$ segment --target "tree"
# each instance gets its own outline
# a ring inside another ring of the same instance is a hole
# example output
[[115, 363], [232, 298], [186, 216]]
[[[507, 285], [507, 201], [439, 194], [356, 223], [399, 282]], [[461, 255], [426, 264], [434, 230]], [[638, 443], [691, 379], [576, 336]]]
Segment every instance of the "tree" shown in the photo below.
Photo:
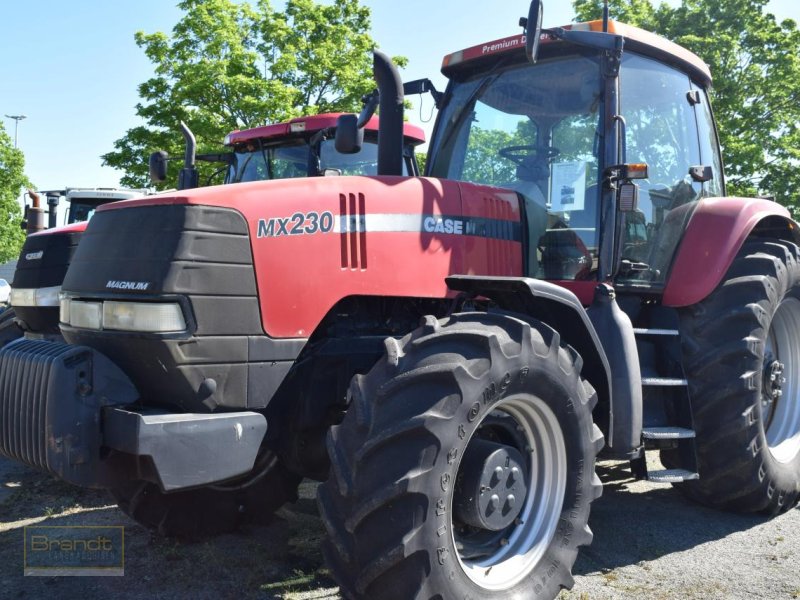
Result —
[[23, 188], [30, 185], [24, 173], [24, 156], [21, 150], [14, 147], [11, 138], [6, 132], [4, 126], [0, 122], [0, 264], [12, 259], [17, 258], [25, 238], [25, 234], [20, 225], [22, 217], [21, 210], [17, 200]]
[[[796, 190], [800, 188], [800, 77], [800, 31], [793, 20], [778, 23], [773, 15], [764, 11], [768, 0], [683, 0], [681, 6], [673, 8], [662, 2], [657, 8], [648, 0], [618, 0], [609, 9], [613, 18], [656, 32], [693, 51], [709, 65], [714, 79], [711, 93], [726, 167], [728, 193], [732, 195], [771, 195], [797, 213], [800, 209]], [[602, 0], [574, 0], [574, 5], [579, 21], [601, 18]]]
[[[336, 0], [330, 5], [322, 5], [312, 0], [287, 0], [284, 12], [275, 11], [268, 0], [258, 0], [256, 5], [232, 0], [182, 0], [178, 5], [185, 13], [170, 35], [160, 32], [150, 34], [136, 33], [135, 40], [155, 66], [155, 75], [139, 86], [140, 103], [136, 104], [136, 112], [147, 124], [131, 129], [115, 143], [115, 149], [102, 157], [105, 164], [125, 171], [122, 184], [135, 187], [147, 186], [147, 157], [151, 151], [163, 149], [176, 156], [183, 155], [183, 139], [178, 130], [178, 122], [184, 120], [196, 135], [199, 152], [218, 152], [225, 135], [231, 131], [284, 120], [302, 115], [336, 111], [359, 111], [361, 97], [373, 88], [370, 50], [376, 45], [369, 35], [370, 11], [356, 0]], [[213, 167], [200, 165], [202, 183]], [[174, 186], [174, 180], [164, 186]]]

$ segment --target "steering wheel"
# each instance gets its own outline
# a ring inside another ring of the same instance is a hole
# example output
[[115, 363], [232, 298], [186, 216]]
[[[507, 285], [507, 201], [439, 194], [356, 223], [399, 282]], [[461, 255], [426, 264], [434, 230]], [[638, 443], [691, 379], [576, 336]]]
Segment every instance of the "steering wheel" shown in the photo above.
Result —
[[560, 154], [560, 149], [553, 147], [543, 147], [531, 145], [520, 145], [501, 148], [497, 153], [502, 157], [513, 162], [518, 165], [523, 165], [532, 157], [539, 159], [551, 160]]

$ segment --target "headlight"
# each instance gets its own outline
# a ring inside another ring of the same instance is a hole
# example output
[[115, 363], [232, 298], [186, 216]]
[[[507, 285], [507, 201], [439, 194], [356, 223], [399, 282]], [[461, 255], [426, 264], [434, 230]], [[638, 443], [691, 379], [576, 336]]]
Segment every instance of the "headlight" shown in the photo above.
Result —
[[105, 301], [103, 305], [103, 328], [127, 331], [152, 332], [175, 332], [185, 330], [186, 325], [179, 303], [148, 303]]
[[70, 308], [71, 300], [67, 297], [60, 295], [60, 322], [70, 324], [71, 322]]
[[158, 333], [177, 332], [186, 330], [186, 324], [181, 307], [178, 303], [151, 303], [147, 302], [99, 301], [92, 302], [73, 300], [68, 297], [62, 297], [60, 301], [60, 323], [79, 328]]
[[98, 330], [102, 328], [102, 302], [71, 301], [69, 309], [70, 325], [80, 328], [94, 329]]
[[17, 307], [55, 307], [59, 306], [59, 298], [60, 286], [37, 288], [12, 288], [10, 296], [10, 305]]

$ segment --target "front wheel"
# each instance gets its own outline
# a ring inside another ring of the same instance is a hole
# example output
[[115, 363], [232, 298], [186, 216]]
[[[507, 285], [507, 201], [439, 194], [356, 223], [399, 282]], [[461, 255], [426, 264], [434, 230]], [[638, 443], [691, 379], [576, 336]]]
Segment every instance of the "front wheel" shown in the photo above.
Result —
[[580, 376], [580, 358], [570, 349], [560, 345], [558, 333], [539, 322], [529, 323], [504, 314], [457, 314], [440, 321], [428, 316], [422, 327], [399, 341], [387, 339], [385, 357], [365, 376], [356, 376], [350, 388], [351, 406], [342, 424], [332, 430], [327, 443], [332, 463], [330, 479], [318, 488], [320, 511], [329, 534], [324, 553], [345, 597], [407, 600], [413, 598], [552, 598], [573, 583], [571, 572], [579, 546], [592, 542], [588, 522], [590, 504], [602, 491], [593, 467], [604, 438], [591, 419], [596, 393]]
[[14, 308], [9, 306], [4, 309], [0, 308], [0, 348], [9, 343], [23, 336], [23, 331], [16, 323], [16, 316]]

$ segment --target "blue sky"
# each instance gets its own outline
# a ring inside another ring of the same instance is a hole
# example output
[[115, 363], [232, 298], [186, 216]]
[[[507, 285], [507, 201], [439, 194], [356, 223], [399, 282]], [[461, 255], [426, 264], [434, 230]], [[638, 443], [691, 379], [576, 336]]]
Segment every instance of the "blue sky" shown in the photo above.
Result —
[[[0, 46], [0, 115], [7, 130], [13, 138], [15, 122], [1, 115], [28, 115], [18, 126], [19, 145], [26, 155], [26, 173], [39, 189], [86, 186], [117, 187], [121, 173], [101, 165], [100, 155], [113, 149], [113, 142], [141, 122], [135, 115], [136, 87], [152, 75], [152, 66], [134, 42], [134, 32], [169, 31], [182, 15], [171, 0], [32, 0], [1, 2], [0, 9], [4, 25]], [[439, 73], [442, 56], [450, 52], [519, 32], [518, 19], [527, 12], [527, 0], [498, 0], [480, 3], [450, 0], [361, 0], [372, 9], [372, 36], [387, 53], [409, 57], [409, 66], [402, 72], [405, 80], [429, 76], [442, 90], [445, 82]], [[568, 0], [545, 0], [545, 27], [569, 23], [574, 15]], [[780, 18], [800, 19], [800, 4], [795, 0], [771, 0], [769, 9]], [[409, 112], [409, 121], [431, 128], [419, 119], [430, 116], [430, 99], [427, 105]], [[272, 0], [275, 7], [282, 6], [281, 0]]]

